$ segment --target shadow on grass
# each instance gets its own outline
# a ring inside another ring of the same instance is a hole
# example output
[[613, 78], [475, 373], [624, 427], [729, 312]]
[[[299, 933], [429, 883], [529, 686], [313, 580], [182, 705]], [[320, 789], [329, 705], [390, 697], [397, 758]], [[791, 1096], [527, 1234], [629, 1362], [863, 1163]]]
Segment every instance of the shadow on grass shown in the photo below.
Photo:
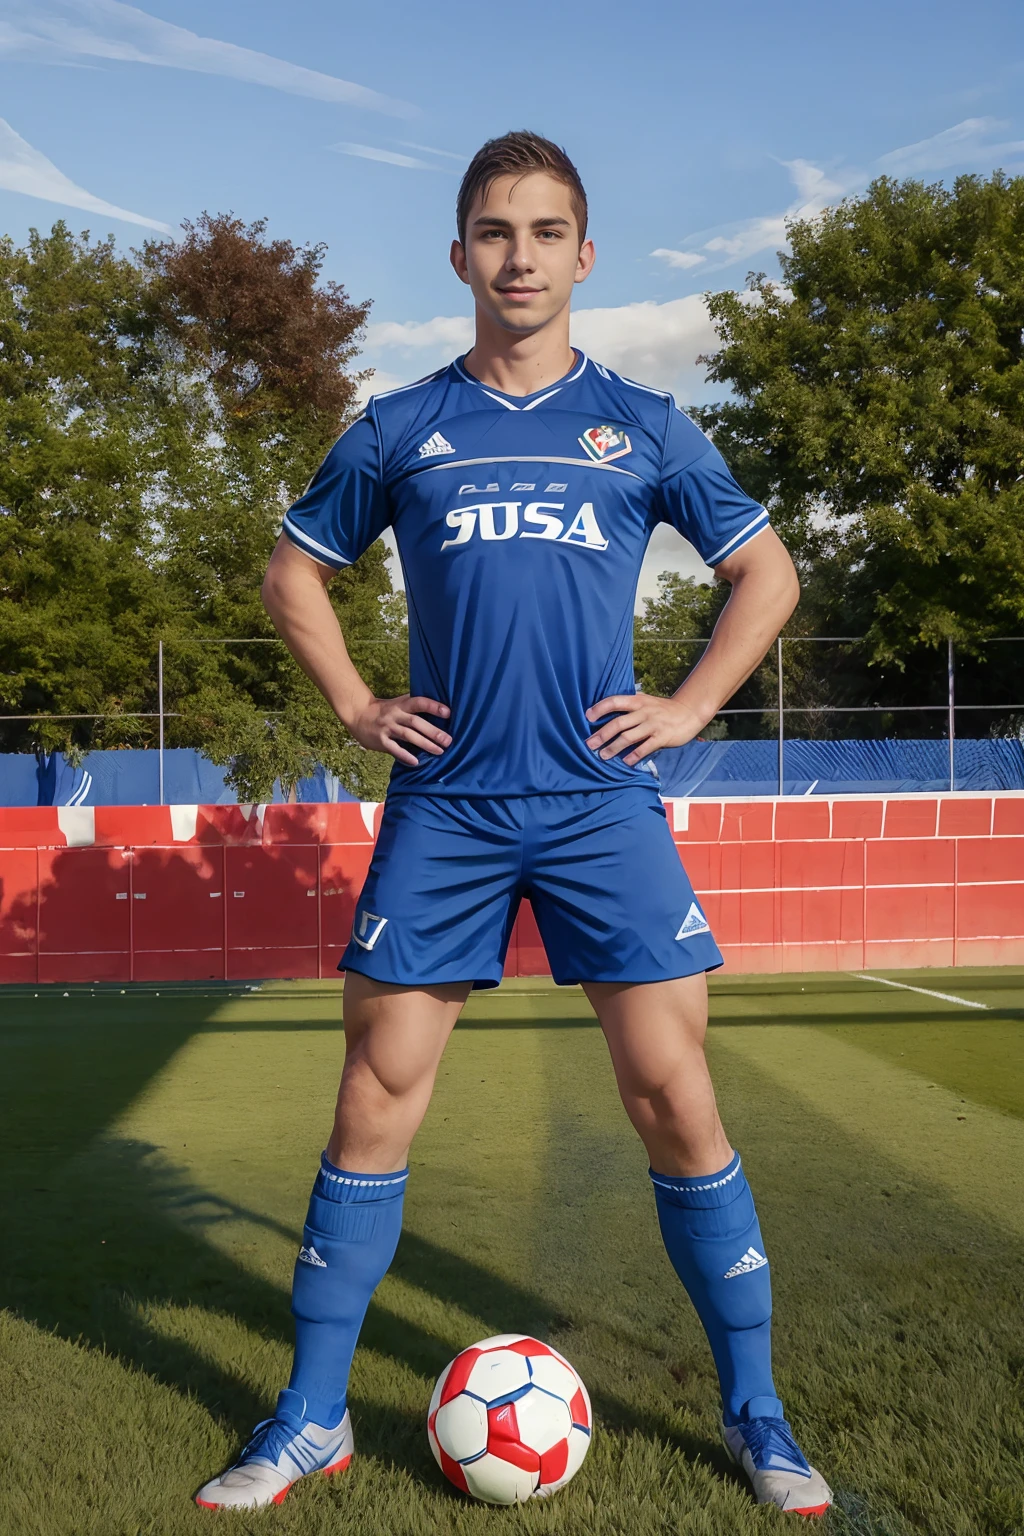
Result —
[[[204, 1237], [221, 1223], [245, 1221], [299, 1244], [300, 1230], [212, 1194], [169, 1165], [162, 1149], [103, 1135], [191, 1035], [203, 1029], [217, 1000], [167, 998], [153, 1004], [128, 994], [112, 1007], [82, 1000], [73, 1019], [52, 996], [9, 1005], [2, 1034], [8, 1068], [2, 1093], [4, 1178], [0, 1187], [0, 1225], [11, 1241], [0, 1279], [0, 1305], [61, 1338], [102, 1351], [183, 1394], [193, 1396], [240, 1442], [271, 1406], [243, 1379], [188, 1343], [146, 1322], [150, 1308], [194, 1306], [233, 1319], [258, 1335], [290, 1345], [294, 1332], [285, 1290], [245, 1270]], [[441, 1302], [480, 1320], [483, 1335], [504, 1332], [510, 1324], [543, 1337], [574, 1323], [538, 1295], [407, 1230], [392, 1272]], [[397, 1419], [393, 1410], [357, 1400], [360, 1450], [437, 1482], [423, 1430], [427, 1397]], [[360, 1343], [431, 1382], [452, 1357], [452, 1342], [371, 1305]], [[675, 1444], [688, 1455], [713, 1451], [707, 1444], [682, 1442], [669, 1419], [635, 1410], [625, 1399], [599, 1394], [594, 1407], [607, 1426]], [[197, 1482], [212, 1469], [196, 1467]]]

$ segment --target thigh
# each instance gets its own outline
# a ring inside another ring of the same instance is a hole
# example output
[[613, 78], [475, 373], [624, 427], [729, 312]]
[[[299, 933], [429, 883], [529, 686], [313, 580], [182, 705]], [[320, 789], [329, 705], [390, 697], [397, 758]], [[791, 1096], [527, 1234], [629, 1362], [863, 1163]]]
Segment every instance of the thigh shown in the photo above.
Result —
[[373, 981], [357, 972], [346, 974], [344, 1005], [346, 1055], [328, 1155], [335, 1166], [353, 1171], [393, 1172], [406, 1166], [409, 1147], [428, 1107], [440, 1058], [469, 991], [469, 983], [426, 988], [398, 987]]
[[516, 890], [521, 860], [521, 801], [455, 799], [422, 795], [399, 795], [387, 802], [373, 858], [356, 910], [352, 935], [339, 969], [358, 972], [381, 983], [404, 987], [428, 987], [465, 982], [492, 987], [499, 982], [518, 899]]
[[686, 1175], [710, 1173], [723, 1168], [733, 1154], [720, 1121], [703, 1050], [707, 1021], [707, 988], [704, 973], [655, 983], [623, 986], [604, 984], [584, 985], [598, 1016], [610, 1050], [620, 1096], [632, 1123], [645, 1144], [652, 1167], [669, 1174]]
[[692, 1075], [698, 1060], [702, 1063], [708, 1015], [706, 975], [702, 973], [655, 983], [628, 985], [584, 983], [584, 990], [595, 1011], [607, 1042], [618, 1083], [623, 1094], [657, 1092], [679, 1077]]
[[398, 1098], [425, 1083], [432, 1084], [440, 1059], [470, 990], [468, 983], [416, 988], [379, 983], [355, 971], [346, 975], [343, 1010], [346, 1047], [345, 1070], [350, 1073], [359, 1065], [364, 1065], [388, 1093]]
[[530, 803], [537, 826], [532, 827], [529, 892], [556, 982], [653, 983], [695, 975], [724, 963], [675, 847], [662, 804], [655, 794], [631, 788], [622, 791], [545, 797]]

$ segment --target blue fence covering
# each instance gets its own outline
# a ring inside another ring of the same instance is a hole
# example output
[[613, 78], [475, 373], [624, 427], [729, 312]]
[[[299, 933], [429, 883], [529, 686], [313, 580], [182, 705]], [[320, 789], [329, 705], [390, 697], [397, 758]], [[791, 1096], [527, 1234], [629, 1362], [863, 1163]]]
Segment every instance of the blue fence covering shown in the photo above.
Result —
[[[795, 739], [784, 742], [784, 794], [816, 795], [942, 791], [950, 788], [948, 741], [941, 739], [917, 740], [811, 741]], [[655, 759], [663, 795], [713, 797], [778, 794], [778, 743], [772, 739], [716, 742], [692, 742], [683, 747], [662, 750]], [[961, 790], [1024, 789], [1024, 743], [1018, 740], [962, 739], [954, 743], [955, 788]]]
[[[812, 795], [943, 791], [949, 788], [948, 744], [943, 739], [874, 741], [807, 741], [796, 739], [785, 742], [785, 794]], [[61, 755], [0, 754], [0, 806], [53, 805], [151, 805], [159, 803], [158, 752], [149, 750], [90, 752], [79, 768], [72, 768]], [[660, 752], [654, 759], [663, 795], [705, 797], [773, 795], [778, 792], [778, 748], [773, 739], [694, 743]], [[955, 785], [960, 790], [1024, 789], [1024, 741], [963, 739], [955, 742]], [[225, 784], [223, 771], [193, 749], [165, 751], [165, 804], [236, 804], [238, 795]], [[296, 799], [307, 804], [355, 800], [333, 775], [320, 768], [297, 786]], [[287, 798], [275, 783], [273, 800], [278, 804]]]
[[[159, 753], [153, 750], [127, 750], [89, 752], [77, 769], [66, 762], [63, 755], [0, 754], [0, 806], [133, 805], [159, 804]], [[225, 783], [224, 772], [194, 749], [172, 749], [164, 752], [164, 802], [168, 804], [235, 804], [239, 796]], [[322, 768], [295, 787], [298, 802], [330, 803], [355, 800], [336, 777]], [[276, 782], [272, 801], [279, 803], [287, 799]]]

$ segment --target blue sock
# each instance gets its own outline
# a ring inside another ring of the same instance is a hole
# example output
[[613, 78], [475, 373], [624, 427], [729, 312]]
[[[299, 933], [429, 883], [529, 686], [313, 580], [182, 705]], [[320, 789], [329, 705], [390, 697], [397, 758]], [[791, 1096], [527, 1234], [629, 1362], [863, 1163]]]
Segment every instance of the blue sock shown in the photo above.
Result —
[[725, 1422], [730, 1425], [758, 1416], [783, 1417], [783, 1409], [775, 1391], [771, 1368], [770, 1320], [772, 1307], [769, 1270], [753, 1200], [737, 1153], [719, 1173], [689, 1178], [651, 1173], [662, 1234], [667, 1253], [695, 1308], [709, 1340], [720, 1382]]
[[292, 1311], [295, 1319], [296, 1343], [289, 1389], [305, 1398], [304, 1418], [326, 1427], [336, 1427], [345, 1413], [348, 1378], [358, 1335], [373, 1292], [391, 1265], [400, 1236], [404, 1192], [409, 1170], [385, 1175], [351, 1173], [335, 1168], [324, 1153], [313, 1189], [293, 1278]]

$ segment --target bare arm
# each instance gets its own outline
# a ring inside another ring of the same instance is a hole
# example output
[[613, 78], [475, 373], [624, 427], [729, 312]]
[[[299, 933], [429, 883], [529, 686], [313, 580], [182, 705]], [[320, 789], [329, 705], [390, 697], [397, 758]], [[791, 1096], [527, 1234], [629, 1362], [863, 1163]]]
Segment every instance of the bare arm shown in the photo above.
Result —
[[318, 688], [349, 732], [365, 747], [390, 753], [398, 760], [416, 766], [416, 750], [439, 756], [452, 740], [446, 732], [421, 718], [423, 712], [446, 719], [450, 712], [444, 704], [428, 698], [405, 695], [395, 699], [376, 699], [357, 671], [351, 659], [326, 588], [334, 572], [305, 555], [283, 534], [270, 560], [261, 593], [268, 614], [292, 655]]
[[799, 582], [790, 556], [773, 530], [769, 527], [716, 567], [716, 574], [731, 583], [732, 591], [702, 657], [670, 700], [641, 694], [611, 696], [596, 703], [586, 714], [593, 724], [610, 714], [617, 716], [595, 732], [586, 743], [607, 759], [626, 751], [623, 762], [631, 766], [662, 747], [681, 745], [695, 737], [756, 668], [794, 610], [799, 594]]

